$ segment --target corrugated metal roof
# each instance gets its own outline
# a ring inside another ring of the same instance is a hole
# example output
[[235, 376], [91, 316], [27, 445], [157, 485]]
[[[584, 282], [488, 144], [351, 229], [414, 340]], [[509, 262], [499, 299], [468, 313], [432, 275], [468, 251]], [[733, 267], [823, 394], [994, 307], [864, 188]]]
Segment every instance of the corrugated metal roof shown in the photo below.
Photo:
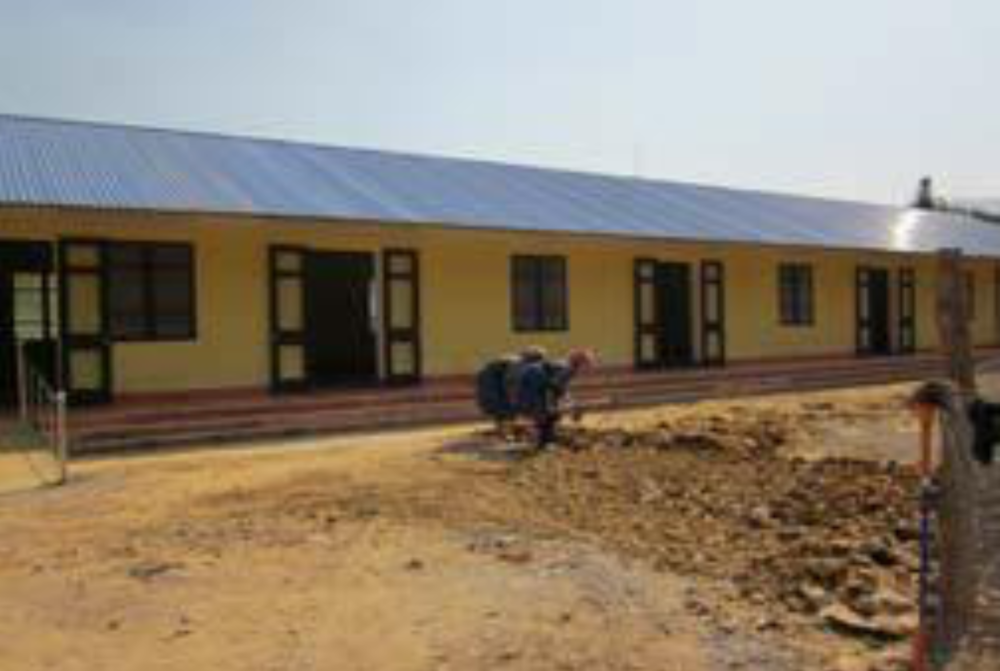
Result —
[[442, 224], [449, 226], [578, 233], [702, 241], [719, 241], [903, 251], [933, 251], [944, 246], [959, 247], [969, 254], [1000, 256], [1000, 228], [947, 215], [876, 205], [632, 178], [606, 176], [501, 164], [197, 133], [0, 115], [0, 203], [219, 213], [244, 213], [279, 216]]
[[994, 216], [1000, 216], [1000, 199], [992, 198], [976, 198], [972, 199], [967, 198], [963, 199], [956, 199], [950, 200], [950, 205], [954, 206], [960, 209], [966, 209], [984, 213]]

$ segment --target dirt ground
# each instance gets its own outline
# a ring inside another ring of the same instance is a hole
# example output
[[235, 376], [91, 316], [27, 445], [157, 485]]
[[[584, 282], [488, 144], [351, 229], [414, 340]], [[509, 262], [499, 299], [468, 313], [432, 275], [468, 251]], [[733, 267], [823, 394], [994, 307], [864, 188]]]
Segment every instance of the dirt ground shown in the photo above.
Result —
[[907, 462], [915, 449], [911, 423], [902, 408], [905, 386], [668, 408], [588, 418], [583, 427], [569, 431], [568, 448], [536, 457], [486, 435], [477, 427], [297, 442], [288, 444], [90, 460], [76, 464], [68, 487], [25, 490], [14, 455], [0, 459], [0, 611], [0, 670], [265, 670], [596, 669], [701, 671], [731, 669], [790, 671], [893, 669], [906, 640], [897, 617], [886, 625], [882, 605], [865, 606], [888, 589], [897, 600], [890, 612], [904, 619], [913, 586], [910, 468], [878, 462]]

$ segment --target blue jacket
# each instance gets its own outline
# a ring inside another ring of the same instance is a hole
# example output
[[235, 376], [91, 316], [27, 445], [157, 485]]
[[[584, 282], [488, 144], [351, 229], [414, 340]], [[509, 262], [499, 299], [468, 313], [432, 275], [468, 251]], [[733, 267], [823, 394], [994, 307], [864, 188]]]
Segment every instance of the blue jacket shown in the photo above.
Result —
[[517, 394], [517, 408], [519, 412], [532, 416], [557, 412], [560, 402], [566, 394], [574, 373], [571, 367], [563, 363], [543, 361], [527, 365], [521, 374]]

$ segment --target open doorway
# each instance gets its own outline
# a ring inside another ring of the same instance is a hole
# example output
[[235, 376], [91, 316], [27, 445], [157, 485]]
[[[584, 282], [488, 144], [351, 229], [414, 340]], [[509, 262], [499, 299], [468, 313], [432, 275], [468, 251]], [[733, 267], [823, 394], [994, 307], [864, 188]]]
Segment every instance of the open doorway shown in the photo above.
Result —
[[890, 326], [890, 276], [887, 268], [859, 267], [856, 274], [857, 352], [861, 355], [888, 355], [892, 353]]
[[55, 382], [57, 353], [55, 335], [58, 329], [56, 291], [52, 270], [52, 247], [46, 242], [0, 241], [0, 406], [8, 407], [16, 404], [18, 395], [18, 349], [23, 348], [28, 363], [51, 382]]
[[272, 357], [272, 387], [277, 391], [375, 383], [378, 378], [377, 343], [374, 302], [375, 298], [374, 255], [367, 253], [312, 250], [294, 247], [273, 247], [270, 253]]
[[306, 362], [309, 379], [313, 386], [373, 383], [377, 378], [377, 345], [373, 309], [374, 260], [371, 254], [347, 252], [312, 252], [306, 257], [305, 284]]

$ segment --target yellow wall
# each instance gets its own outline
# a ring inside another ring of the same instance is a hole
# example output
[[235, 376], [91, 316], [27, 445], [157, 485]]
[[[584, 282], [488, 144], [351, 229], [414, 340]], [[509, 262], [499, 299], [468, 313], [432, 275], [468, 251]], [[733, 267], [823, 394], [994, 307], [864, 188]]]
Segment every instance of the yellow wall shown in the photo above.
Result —
[[[198, 338], [193, 342], [119, 343], [114, 345], [115, 391], [121, 393], [267, 385], [269, 373], [267, 282], [267, 249], [271, 244], [298, 244], [320, 249], [377, 251], [384, 247], [408, 247], [420, 250], [425, 374], [432, 375], [466, 373], [494, 354], [538, 343], [558, 352], [576, 344], [596, 347], [605, 363], [629, 366], [633, 359], [633, 262], [636, 256], [690, 262], [713, 258], [725, 263], [727, 348], [730, 360], [853, 353], [855, 329], [854, 285], [856, 265], [863, 264], [894, 269], [907, 264], [917, 270], [918, 347], [927, 349], [937, 343], [933, 314], [936, 261], [933, 257], [734, 246], [718, 246], [613, 240], [578, 237], [342, 224], [326, 222], [280, 222], [257, 219], [102, 213], [93, 211], [0, 210], [0, 238], [54, 239], [64, 236], [190, 241], [194, 244], [196, 262]], [[509, 256], [516, 253], [553, 253], [567, 256], [570, 287], [570, 332], [555, 334], [515, 334], [510, 325]], [[783, 261], [813, 263], [817, 322], [810, 328], [778, 325], [776, 264]], [[985, 260], [967, 261], [977, 274], [975, 337], [980, 345], [997, 343], [994, 264]]]

